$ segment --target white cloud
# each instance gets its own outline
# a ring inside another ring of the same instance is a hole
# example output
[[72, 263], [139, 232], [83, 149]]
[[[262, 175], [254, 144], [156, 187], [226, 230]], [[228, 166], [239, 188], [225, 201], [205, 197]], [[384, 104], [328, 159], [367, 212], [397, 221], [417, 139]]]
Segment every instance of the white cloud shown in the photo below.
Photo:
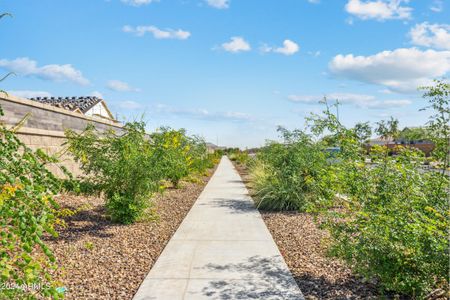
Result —
[[149, 4], [153, 2], [158, 2], [158, 0], [121, 0], [121, 2], [122, 2], [129, 5], [136, 6], [140, 6]]
[[229, 8], [229, 0], [205, 0], [208, 5], [215, 8], [220, 9], [224, 9]]
[[252, 118], [249, 114], [241, 112], [229, 111], [225, 112], [216, 114], [216, 116], [227, 119], [238, 121], [248, 121], [252, 120]]
[[321, 55], [321, 51], [309, 51], [308, 54], [314, 57], [319, 57]]
[[295, 102], [310, 104], [315, 104], [319, 103], [320, 100], [323, 99], [323, 96], [309, 95], [296, 95], [292, 94], [287, 97], [290, 101]]
[[434, 0], [431, 6], [430, 5], [430, 10], [434, 12], [438, 13], [442, 12], [444, 8], [444, 4], [442, 0]]
[[37, 62], [26, 57], [22, 57], [12, 60], [0, 59], [0, 67], [23, 76], [32, 76], [37, 77], [41, 79], [55, 81], [59, 82], [64, 81], [68, 81], [76, 83], [82, 85], [88, 85], [89, 81], [83, 77], [82, 73], [69, 64], [60, 65], [54, 64], [45, 65], [40, 67], [37, 64]]
[[265, 45], [260, 49], [264, 52], [270, 52], [279, 53], [285, 55], [292, 55], [299, 51], [300, 47], [294, 42], [288, 39], [284, 40], [283, 45], [282, 47], [275, 47], [275, 48]]
[[391, 19], [411, 19], [412, 8], [408, 6], [402, 6], [402, 3], [408, 4], [409, 0], [376, 0], [372, 1], [356, 0], [348, 0], [345, 8], [347, 12], [363, 20], [374, 19], [380, 21]]
[[308, 0], [309, 3], [315, 4], [319, 4], [320, 2], [320, 0]]
[[228, 121], [241, 122], [252, 121], [253, 119], [250, 115], [245, 113], [232, 111], [222, 112], [211, 112], [205, 109], [193, 109], [177, 108], [161, 104], [156, 106], [156, 113], [164, 113], [181, 117], [211, 121]]
[[[327, 99], [331, 101], [339, 100], [340, 103], [345, 104], [350, 104], [360, 108], [379, 109], [395, 108], [410, 105], [412, 102], [409, 100], [403, 99], [379, 100], [375, 97], [371, 95], [360, 94], [346, 93], [331, 93], [326, 95]], [[289, 95], [288, 99], [293, 102], [303, 103], [310, 104], [317, 104], [325, 96], [307, 95]]]
[[10, 90], [6, 92], [12, 95], [24, 98], [44, 97], [51, 97], [52, 95], [51, 93], [44, 91], [25, 90]]
[[431, 24], [424, 22], [425, 23], [418, 24], [410, 30], [409, 34], [411, 38], [411, 42], [416, 45], [436, 48], [450, 50], [450, 25], [446, 24]]
[[339, 77], [355, 80], [367, 83], [382, 85], [393, 91], [402, 92], [408, 92], [415, 91], [418, 86], [430, 83], [432, 78], [442, 77], [450, 71], [450, 51], [442, 51], [428, 50], [424, 51], [414, 48], [401, 48], [391, 51], [385, 51], [369, 56], [355, 56], [352, 54], [335, 56], [329, 64], [329, 68], [332, 74]]
[[232, 37], [230, 42], [223, 43], [221, 46], [224, 50], [229, 52], [236, 53], [245, 51], [249, 51], [252, 49], [251, 48], [250, 44], [241, 37]]
[[138, 92], [141, 90], [133, 87], [128, 84], [128, 83], [118, 80], [109, 80], [107, 84], [107, 88], [108, 88], [115, 91], [122, 92]]
[[409, 105], [412, 103], [410, 100], [401, 99], [399, 100], [387, 100], [381, 101], [379, 106], [380, 108], [397, 107], [401, 107]]
[[154, 26], [139, 26], [133, 27], [129, 25], [125, 25], [122, 29], [123, 32], [130, 33], [140, 37], [144, 36], [146, 33], [150, 33], [157, 39], [177, 39], [184, 40], [189, 38], [191, 34], [190, 32], [179, 29], [178, 30], [168, 29], [162, 30]]
[[137, 110], [143, 108], [143, 106], [139, 103], [134, 101], [128, 100], [127, 101], [123, 101], [118, 104], [119, 108], [129, 110]]
[[382, 94], [393, 94], [393, 92], [391, 90], [387, 89], [384, 89], [377, 91]]

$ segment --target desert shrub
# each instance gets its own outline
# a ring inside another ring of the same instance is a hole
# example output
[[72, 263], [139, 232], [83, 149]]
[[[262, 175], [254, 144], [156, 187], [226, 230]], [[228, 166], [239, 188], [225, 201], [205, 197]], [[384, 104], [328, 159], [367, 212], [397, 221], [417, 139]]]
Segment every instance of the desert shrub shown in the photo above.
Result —
[[284, 129], [279, 128], [284, 140], [283, 143], [271, 142], [258, 153], [256, 160], [252, 165], [250, 175], [252, 179], [252, 188], [258, 207], [262, 209], [273, 210], [306, 210], [312, 196], [314, 198], [314, 192], [317, 188], [319, 171], [326, 162], [324, 153], [318, 145], [313, 142], [310, 136], [300, 131], [296, 131], [290, 132]]
[[[308, 120], [308, 128], [315, 139], [301, 131], [289, 132], [281, 129], [284, 143], [272, 142], [261, 149], [251, 167], [251, 182], [258, 206], [269, 209], [298, 209], [313, 212], [319, 224], [330, 232], [330, 253], [346, 261], [357, 274], [378, 282], [383, 291], [394, 292], [420, 299], [426, 298], [428, 294], [436, 295], [448, 293], [449, 249], [448, 231], [450, 227], [450, 215], [448, 211], [448, 196], [450, 181], [444, 170], [448, 168], [449, 156], [450, 110], [449, 106], [450, 84], [438, 80], [433, 87], [427, 87], [425, 95], [431, 103], [429, 107], [433, 112], [427, 125], [427, 133], [436, 144], [436, 148], [433, 152], [433, 160], [439, 161], [443, 167], [441, 171], [425, 171], [420, 167], [425, 161], [423, 153], [413, 148], [398, 147], [395, 151], [396, 155], [390, 155], [392, 151], [384, 146], [373, 147], [368, 157], [363, 145], [372, 132], [368, 123], [360, 123], [352, 128], [344, 127], [332, 111], [334, 107], [325, 101], [325, 109], [322, 115], [312, 115]], [[377, 134], [387, 137], [396, 137], [399, 133], [397, 119], [378, 122]], [[327, 147], [333, 147], [333, 156], [328, 156]]]
[[215, 153], [208, 153], [207, 145], [204, 139], [197, 136], [193, 136], [188, 138], [190, 147], [189, 148], [188, 154], [191, 158], [191, 162], [189, 168], [191, 173], [195, 174], [204, 175], [207, 169], [212, 168], [217, 162]]
[[204, 139], [196, 136], [188, 136], [184, 129], [176, 130], [165, 127], [163, 127], [151, 135], [152, 144], [160, 155], [159, 166], [161, 170], [163, 179], [170, 181], [176, 188], [182, 178], [190, 176], [204, 175], [207, 169], [212, 168], [217, 162], [217, 156], [214, 152], [209, 154]]
[[326, 211], [322, 211], [323, 223], [330, 231], [333, 238], [332, 253], [346, 260], [358, 274], [370, 279], [376, 278], [384, 289], [421, 297], [435, 286], [444, 287], [446, 275], [448, 271], [448, 242], [446, 234], [449, 223], [446, 205], [446, 191], [438, 186], [443, 184], [448, 186], [449, 181], [435, 172], [422, 173], [418, 168], [422, 153], [406, 149], [402, 150], [396, 158], [389, 157], [387, 147], [381, 147], [372, 151], [372, 160], [376, 164], [370, 167], [360, 162], [346, 161], [334, 170], [334, 188], [342, 193], [326, 206]]
[[[55, 161], [40, 151], [33, 151], [26, 147], [13, 133], [0, 124], [0, 236], [0, 298], [21, 299], [35, 299], [43, 297], [57, 299], [62, 297], [56, 288], [51, 276], [52, 269], [56, 268], [55, 257], [42, 238], [46, 234], [56, 236], [54, 226], [58, 221], [55, 215], [55, 211], [58, 207], [52, 196], [60, 190], [60, 183], [45, 167], [46, 162]], [[3, 115], [0, 107], [0, 116]]]
[[159, 157], [158, 162], [158, 168], [160, 171], [163, 178], [170, 181], [176, 188], [180, 180], [189, 174], [190, 169], [193, 159], [190, 154], [191, 146], [190, 142], [184, 130], [175, 130], [163, 127], [151, 135], [152, 146], [154, 149], [155, 156]]
[[[402, 148], [397, 149], [398, 156], [390, 156], [387, 147], [373, 147], [370, 153], [372, 164], [368, 165], [361, 145], [355, 137], [354, 128], [345, 128], [330, 111], [328, 105], [323, 116], [315, 116], [311, 118], [313, 131], [317, 134], [326, 132], [336, 136], [338, 145], [342, 150], [333, 164], [322, 170], [320, 177], [322, 192], [317, 194], [314, 209], [319, 215], [321, 224], [330, 231], [332, 239], [331, 253], [347, 261], [355, 272], [369, 279], [376, 279], [384, 290], [393, 291], [420, 298], [437, 288], [448, 289], [449, 253], [448, 229], [450, 225], [448, 210], [448, 194], [449, 178], [444, 173], [432, 172], [423, 172], [419, 167], [424, 158], [422, 153], [414, 149]], [[387, 135], [395, 131], [397, 122], [379, 122], [378, 132], [384, 131]]]
[[150, 203], [149, 199], [152, 193], [158, 190], [159, 181], [162, 177], [162, 171], [159, 166], [159, 162], [162, 156], [152, 145], [149, 138], [145, 132], [145, 124], [142, 122], [126, 123], [121, 134], [111, 130], [103, 133], [98, 132], [93, 125], [89, 125], [84, 132], [79, 134], [69, 130], [66, 134], [68, 141], [69, 150], [73, 155], [76, 161], [80, 162], [82, 170], [89, 176], [89, 181], [95, 184], [105, 193], [107, 209], [113, 220], [126, 224], [134, 222], [142, 217]]
[[243, 151], [239, 149], [231, 151], [228, 155], [229, 159], [233, 161], [238, 164], [245, 165], [250, 159], [250, 157], [247, 151]]
[[175, 130], [168, 128], [161, 128], [156, 132], [149, 135], [145, 133], [145, 123], [141, 122], [126, 123], [121, 133], [112, 131], [98, 132], [93, 125], [89, 125], [83, 133], [79, 134], [69, 130], [66, 134], [68, 141], [69, 150], [77, 161], [81, 163], [81, 168], [89, 176], [80, 182], [72, 179], [66, 182], [67, 189], [77, 192], [86, 191], [90, 192], [103, 191], [106, 197], [106, 207], [113, 220], [124, 224], [132, 223], [143, 217], [151, 202], [151, 195], [165, 187], [168, 180], [177, 188], [180, 180], [193, 172], [201, 172], [210, 166], [210, 158], [207, 154], [204, 142], [200, 139], [187, 136], [184, 130]]

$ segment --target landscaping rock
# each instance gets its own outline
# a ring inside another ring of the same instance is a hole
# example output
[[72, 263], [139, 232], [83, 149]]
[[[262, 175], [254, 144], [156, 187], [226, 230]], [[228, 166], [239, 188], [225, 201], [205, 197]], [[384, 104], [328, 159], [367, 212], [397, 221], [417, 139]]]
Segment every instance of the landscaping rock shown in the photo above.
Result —
[[121, 225], [111, 222], [107, 216], [104, 205], [104, 200], [98, 197], [91, 197], [68, 195], [59, 196], [56, 200], [62, 207], [74, 210], [87, 205], [87, 209], [81, 211], [70, 217], [65, 218], [67, 228], [59, 228], [59, 237], [55, 239], [50, 239], [49, 244], [55, 255], [60, 266], [55, 276], [67, 290], [65, 299], [131, 299], [156, 260], [203, 189], [210, 177], [204, 177], [200, 184], [183, 182], [181, 189], [167, 189], [163, 195], [156, 195], [153, 208], [157, 214], [157, 219], [129, 225]]

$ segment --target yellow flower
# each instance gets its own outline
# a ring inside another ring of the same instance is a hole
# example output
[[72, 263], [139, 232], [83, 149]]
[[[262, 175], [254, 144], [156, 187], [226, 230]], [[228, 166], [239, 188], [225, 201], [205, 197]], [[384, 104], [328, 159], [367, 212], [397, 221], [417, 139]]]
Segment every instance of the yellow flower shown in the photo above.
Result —
[[22, 189], [23, 189], [23, 185], [19, 183], [19, 184], [12, 185], [8, 184], [5, 184], [2, 189], [2, 193], [5, 193], [9, 195], [10, 196], [14, 196], [16, 191]]

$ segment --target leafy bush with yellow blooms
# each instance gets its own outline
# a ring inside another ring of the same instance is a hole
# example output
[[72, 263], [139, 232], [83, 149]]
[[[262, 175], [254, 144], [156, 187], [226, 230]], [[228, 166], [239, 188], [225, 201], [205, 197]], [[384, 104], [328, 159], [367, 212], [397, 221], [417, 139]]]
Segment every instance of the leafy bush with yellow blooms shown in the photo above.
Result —
[[188, 175], [193, 161], [193, 159], [190, 154], [191, 144], [184, 130], [174, 130], [164, 127], [151, 135], [151, 138], [155, 153], [160, 159], [158, 162], [158, 167], [163, 178], [171, 182], [176, 188], [178, 185], [180, 180]]
[[97, 131], [94, 126], [89, 125], [83, 133], [77, 133], [70, 130], [66, 132], [69, 149], [76, 161], [80, 162], [82, 170], [88, 175], [87, 180], [105, 194], [108, 212], [114, 221], [126, 224], [132, 223], [146, 216], [152, 194], [160, 190], [163, 185], [163, 181], [168, 181], [175, 187], [179, 186], [179, 181], [193, 172], [201, 172], [210, 166], [205, 144], [203, 140], [187, 136], [185, 130], [175, 130], [168, 128], [162, 128], [151, 134], [146, 134], [144, 122], [135, 122], [125, 124], [121, 132], [110, 131], [102, 132]]
[[[27, 299], [50, 298], [57, 299], [62, 298], [56, 287], [51, 275], [52, 271], [55, 267], [55, 258], [43, 239], [44, 235], [57, 235], [54, 226], [58, 221], [56, 214], [57, 205], [52, 198], [60, 190], [60, 182], [45, 168], [45, 164], [54, 160], [41, 151], [33, 151], [25, 146], [16, 136], [13, 132], [0, 125], [0, 260], [0, 299]], [[0, 116], [4, 115], [0, 107]]]

